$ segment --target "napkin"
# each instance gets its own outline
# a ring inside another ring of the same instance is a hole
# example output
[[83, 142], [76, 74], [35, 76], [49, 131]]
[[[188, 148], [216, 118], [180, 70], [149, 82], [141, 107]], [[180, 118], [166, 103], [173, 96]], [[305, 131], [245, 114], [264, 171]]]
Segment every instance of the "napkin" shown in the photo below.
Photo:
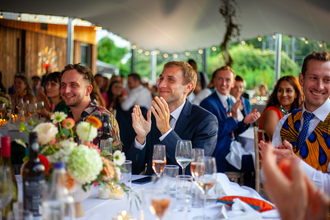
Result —
[[252, 220], [250, 219], [257, 220], [262, 220], [262, 217], [260, 212], [256, 211], [247, 204], [239, 199], [233, 199], [234, 203], [232, 206], [232, 207], [231, 211], [227, 211], [228, 219], [233, 220]]
[[241, 143], [237, 141], [232, 141], [230, 147], [230, 151], [225, 158], [228, 162], [229, 163], [239, 170], [240, 170], [242, 165], [241, 163], [241, 159], [243, 155], [252, 155], [253, 161], [255, 164], [255, 153], [253, 152], [248, 152], [243, 148]]
[[9, 122], [5, 125], [5, 126], [7, 130], [17, 130], [18, 131], [19, 130], [19, 126], [17, 126]]

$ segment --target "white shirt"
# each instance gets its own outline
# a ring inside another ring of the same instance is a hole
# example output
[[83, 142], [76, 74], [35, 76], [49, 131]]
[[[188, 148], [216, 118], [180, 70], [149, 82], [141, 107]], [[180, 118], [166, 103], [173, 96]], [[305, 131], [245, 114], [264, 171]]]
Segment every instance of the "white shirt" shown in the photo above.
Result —
[[135, 105], [139, 105], [148, 109], [150, 108], [152, 99], [150, 91], [146, 88], [141, 85], [129, 91], [127, 97], [121, 104], [121, 106], [124, 111], [128, 111], [129, 109]]
[[202, 90], [196, 95], [195, 96], [194, 101], [193, 99], [191, 103], [193, 104], [200, 105], [201, 102], [210, 95], [212, 94], [212, 93], [211, 89], [207, 88], [206, 88]]
[[[327, 173], [323, 173], [322, 171], [319, 171], [309, 165], [303, 161], [301, 161], [301, 164], [305, 173], [315, 184], [318, 188], [323, 189], [323, 190], [326, 194], [330, 196], [330, 162], [327, 169]], [[313, 112], [311, 112], [315, 115], [313, 119], [310, 120], [309, 124], [309, 128], [307, 134], [307, 138], [311, 134], [320, 121], [324, 122], [327, 116], [330, 112], [330, 101], [328, 98], [320, 107]], [[280, 135], [280, 131], [282, 127], [283, 124], [288, 117], [290, 115], [285, 115], [278, 123], [277, 125], [274, 133], [272, 142], [274, 146], [278, 146], [282, 144], [282, 141]], [[303, 124], [303, 117], [302, 117], [300, 125], [299, 132], [301, 131]], [[306, 111], [308, 111], [303, 106], [302, 113], [303, 114], [305, 110]]]
[[[159, 138], [160, 141], [164, 140], [169, 133], [175, 128], [176, 124], [177, 121], [181, 113], [184, 106], [185, 102], [181, 105], [171, 113], [172, 118], [169, 123], [171, 127], [171, 129], [169, 130]], [[142, 146], [136, 139], [135, 137], [135, 147], [141, 150], [145, 147], [146, 143], [146, 141]]]
[[[229, 105], [228, 107], [227, 99], [229, 96], [230, 100], [231, 98], [234, 104], [236, 101], [235, 97], [231, 96], [233, 95], [226, 96], [217, 91], [217, 89], [215, 90], [222, 104], [227, 111], [228, 111]], [[237, 110], [238, 116], [237, 120], [240, 121], [244, 120], [244, 117], [242, 113], [238, 108]]]

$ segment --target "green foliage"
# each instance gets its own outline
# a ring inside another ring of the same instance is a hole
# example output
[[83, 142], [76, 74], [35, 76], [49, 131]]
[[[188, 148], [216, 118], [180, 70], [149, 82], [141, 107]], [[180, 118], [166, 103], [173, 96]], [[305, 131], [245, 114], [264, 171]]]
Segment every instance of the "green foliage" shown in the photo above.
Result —
[[[239, 45], [231, 47], [229, 51], [234, 61], [232, 68], [236, 74], [242, 76], [246, 80], [247, 84], [247, 89], [252, 89], [257, 86], [262, 82], [266, 83], [270, 89], [274, 82], [274, 74], [275, 52], [267, 50], [263, 52], [259, 49], [255, 49], [252, 45], [246, 45], [244, 46], [239, 44]], [[285, 52], [281, 52], [281, 75], [291, 75], [298, 76], [299, 72], [299, 68], [297, 64], [292, 61]], [[207, 71], [208, 73], [210, 79], [213, 71], [225, 64], [222, 55], [218, 54], [219, 55], [211, 57], [207, 60], [208, 65]]]

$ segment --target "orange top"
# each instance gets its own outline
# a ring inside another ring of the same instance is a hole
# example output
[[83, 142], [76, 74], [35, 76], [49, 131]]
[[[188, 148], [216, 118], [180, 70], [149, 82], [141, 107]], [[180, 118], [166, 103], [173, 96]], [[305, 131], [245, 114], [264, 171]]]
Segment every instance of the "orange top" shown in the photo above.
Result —
[[[271, 110], [275, 111], [277, 113], [279, 120], [283, 117], [283, 113], [277, 108], [275, 106], [271, 106], [269, 107], [266, 109], [265, 109], [260, 118], [259, 123], [259, 129], [263, 129], [260, 127], [262, 126], [262, 122], [264, 114], [268, 111]], [[259, 141], [262, 140], [262, 137], [260, 133], [259, 136]], [[266, 141], [268, 141], [269, 139], [265, 133]]]

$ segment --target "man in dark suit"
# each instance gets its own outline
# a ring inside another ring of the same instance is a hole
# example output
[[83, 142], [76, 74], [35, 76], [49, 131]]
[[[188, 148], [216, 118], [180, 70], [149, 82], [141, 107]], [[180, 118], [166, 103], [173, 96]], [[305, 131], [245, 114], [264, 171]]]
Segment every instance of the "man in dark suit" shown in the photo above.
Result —
[[[216, 89], [215, 92], [201, 102], [200, 106], [204, 108], [212, 113], [217, 117], [219, 125], [218, 134], [218, 138], [216, 147], [213, 155], [216, 159], [218, 172], [225, 172], [227, 167], [232, 166], [226, 161], [225, 157], [229, 152], [231, 143], [237, 135], [245, 131], [249, 126], [249, 124], [254, 122], [260, 117], [260, 113], [256, 109], [249, 114], [244, 117], [243, 116], [238, 107], [241, 105], [241, 100], [236, 102], [235, 98], [232, 96], [230, 96], [230, 90], [234, 87], [235, 83], [235, 74], [230, 66], [223, 66], [215, 71], [214, 84]], [[244, 168], [244, 161], [242, 161], [242, 168]], [[252, 157], [250, 163], [253, 167]]]
[[[175, 153], [176, 144], [178, 140], [191, 140], [193, 148], [204, 148], [206, 155], [212, 155], [216, 144], [217, 139], [218, 123], [215, 116], [204, 109], [190, 103], [186, 99], [195, 88], [197, 80], [197, 75], [193, 68], [187, 63], [182, 61], [180, 62], [173, 61], [164, 65], [164, 69], [159, 78], [158, 91], [160, 97], [156, 97], [152, 102], [151, 110], [147, 111], [147, 121], [143, 116], [138, 105], [134, 107], [132, 115], [132, 125], [136, 133], [136, 138], [129, 150], [127, 154], [127, 158], [132, 160], [133, 173], [139, 173], [145, 169], [145, 164], [147, 164], [146, 174], [153, 174], [152, 165], [153, 145], [158, 144], [162, 144], [166, 146], [166, 150], [167, 164], [176, 164]], [[153, 116], [151, 118], [151, 111]]]

